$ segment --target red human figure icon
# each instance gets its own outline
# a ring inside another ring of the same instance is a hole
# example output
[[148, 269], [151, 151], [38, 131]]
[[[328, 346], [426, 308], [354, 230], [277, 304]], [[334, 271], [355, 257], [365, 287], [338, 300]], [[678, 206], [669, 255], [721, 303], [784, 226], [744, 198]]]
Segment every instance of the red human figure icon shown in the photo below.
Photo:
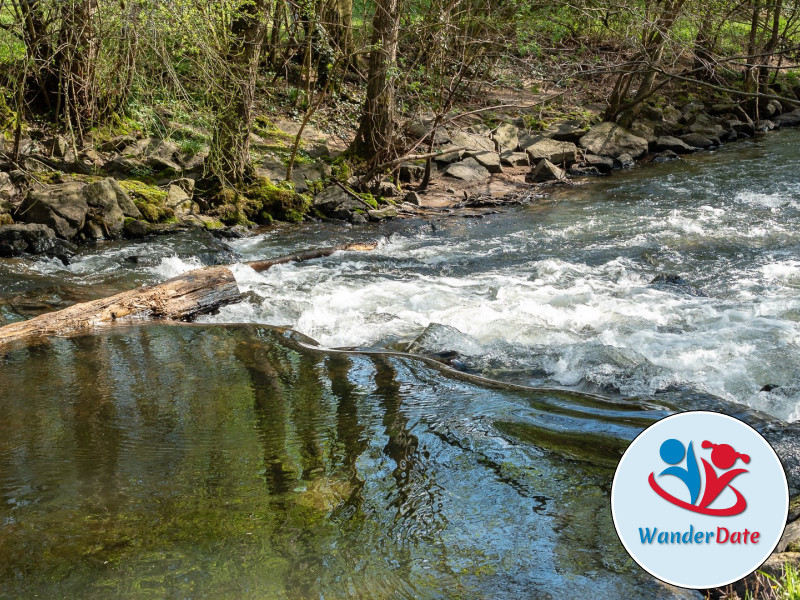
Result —
[[[705, 459], [701, 459], [705, 472], [705, 490], [699, 506], [706, 509], [722, 492], [725, 488], [729, 486], [732, 480], [740, 474], [749, 472], [745, 469], [733, 469], [718, 476], [715, 470]], [[712, 463], [718, 468], [723, 470], [731, 468], [739, 458], [747, 465], [750, 461], [750, 456], [736, 452], [733, 447], [727, 444], [714, 444], [709, 441], [702, 441], [702, 449], [713, 448], [711, 455]], [[746, 506], [746, 501], [739, 491], [730, 486], [737, 498], [736, 509], [741, 504], [741, 508], [736, 514], [744, 510]]]

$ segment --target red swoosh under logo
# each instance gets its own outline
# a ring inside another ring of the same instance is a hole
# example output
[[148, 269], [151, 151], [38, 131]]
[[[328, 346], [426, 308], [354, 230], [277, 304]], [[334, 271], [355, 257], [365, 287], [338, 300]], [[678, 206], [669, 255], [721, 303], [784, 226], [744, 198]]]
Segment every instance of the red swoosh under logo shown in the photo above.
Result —
[[669, 502], [680, 507], [690, 511], [702, 514], [716, 516], [731, 516], [739, 514], [745, 510], [747, 506], [746, 498], [733, 486], [729, 486], [732, 491], [736, 494], [737, 501], [734, 505], [728, 508], [718, 509], [696, 506], [682, 500], [676, 498], [661, 488], [655, 481], [654, 473], [651, 473], [648, 479], [651, 488], [660, 496]]

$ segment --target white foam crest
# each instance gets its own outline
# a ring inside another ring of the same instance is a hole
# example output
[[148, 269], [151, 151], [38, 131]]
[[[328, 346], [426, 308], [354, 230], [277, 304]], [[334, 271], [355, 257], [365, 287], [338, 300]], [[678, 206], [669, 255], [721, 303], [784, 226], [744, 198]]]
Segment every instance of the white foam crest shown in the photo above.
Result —
[[159, 264], [147, 269], [160, 280], [165, 280], [182, 274], [189, 271], [203, 267], [202, 261], [194, 257], [184, 258], [175, 255], [162, 258]]

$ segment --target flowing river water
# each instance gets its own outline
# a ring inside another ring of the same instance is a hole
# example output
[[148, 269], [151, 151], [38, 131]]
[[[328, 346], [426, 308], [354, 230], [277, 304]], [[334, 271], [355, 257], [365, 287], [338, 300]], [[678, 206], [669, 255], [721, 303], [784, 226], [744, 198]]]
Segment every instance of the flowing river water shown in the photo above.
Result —
[[122, 325], [90, 335], [11, 351], [0, 357], [0, 598], [428, 598], [695, 597], [659, 583], [629, 560], [613, 531], [608, 500], [613, 467], [630, 440], [653, 420], [678, 410], [705, 408], [734, 414], [771, 433], [786, 461], [799, 457], [793, 421], [800, 420], [800, 179], [800, 132], [787, 131], [675, 162], [643, 167], [586, 185], [557, 190], [549, 199], [476, 218], [452, 215], [373, 228], [347, 229], [331, 224], [276, 228], [251, 237], [221, 242], [206, 234], [189, 232], [138, 243], [118, 242], [82, 251], [68, 266], [46, 259], [0, 262], [0, 323], [167, 278], [197, 266], [259, 259], [338, 242], [383, 239], [376, 250], [278, 266], [259, 274], [240, 264], [234, 271], [247, 299], [191, 325]]

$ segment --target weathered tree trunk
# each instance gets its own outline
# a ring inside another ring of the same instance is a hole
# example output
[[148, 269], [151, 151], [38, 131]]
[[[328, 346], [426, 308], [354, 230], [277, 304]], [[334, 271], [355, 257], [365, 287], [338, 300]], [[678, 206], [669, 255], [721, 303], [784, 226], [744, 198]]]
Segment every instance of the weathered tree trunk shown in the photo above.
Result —
[[[72, 335], [88, 331], [105, 324], [124, 319], [188, 321], [200, 315], [211, 313], [223, 306], [238, 301], [242, 297], [233, 274], [228, 267], [216, 266], [194, 270], [157, 285], [132, 290], [109, 297], [75, 305], [59, 311], [38, 316], [32, 319], [0, 327], [0, 351], [5, 346], [55, 336]], [[265, 271], [274, 265], [307, 260], [328, 256], [339, 250], [362, 251], [374, 249], [375, 244], [344, 244], [338, 246], [309, 250], [273, 259], [246, 263], [256, 271]]]
[[377, 0], [373, 22], [372, 49], [370, 55], [367, 94], [358, 131], [351, 147], [352, 151], [357, 155], [380, 162], [386, 155], [392, 144], [394, 117], [394, 76], [390, 73], [396, 63], [399, 21], [399, 0]]
[[227, 71], [223, 77], [222, 92], [218, 92], [214, 133], [208, 163], [211, 172], [226, 186], [241, 186], [252, 174], [249, 151], [251, 131], [254, 117], [253, 108], [259, 63], [267, 27], [270, 0], [249, 0], [242, 5], [231, 25], [231, 40], [227, 53]]

